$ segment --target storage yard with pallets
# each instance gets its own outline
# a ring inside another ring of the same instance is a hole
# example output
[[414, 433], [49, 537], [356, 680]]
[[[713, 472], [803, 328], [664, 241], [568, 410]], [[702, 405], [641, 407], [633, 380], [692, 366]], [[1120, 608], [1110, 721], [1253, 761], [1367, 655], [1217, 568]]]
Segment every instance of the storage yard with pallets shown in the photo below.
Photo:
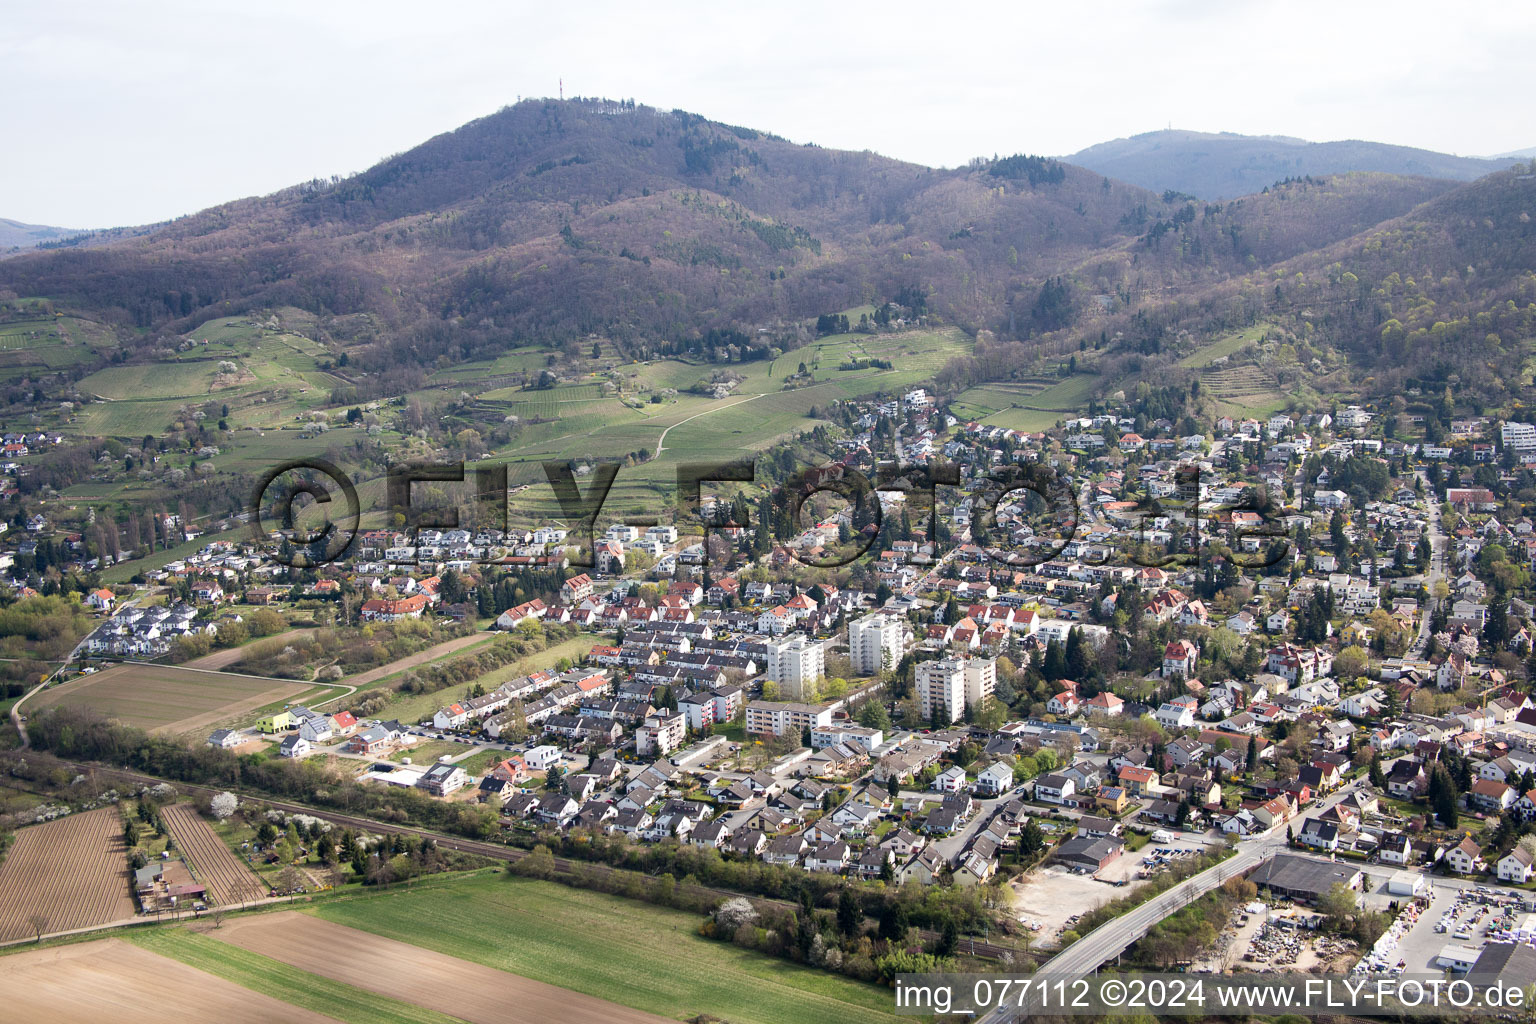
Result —
[[227, 906], [261, 898], [267, 894], [266, 887], [240, 858], [235, 855], [191, 805], [179, 804], [165, 807], [161, 812], [178, 848], [189, 863], [195, 877], [207, 887], [207, 893], [214, 904]]
[[127, 854], [120, 811], [113, 806], [19, 829], [0, 866], [0, 942], [33, 938], [37, 935], [88, 928], [131, 918], [136, 914], [129, 887]]

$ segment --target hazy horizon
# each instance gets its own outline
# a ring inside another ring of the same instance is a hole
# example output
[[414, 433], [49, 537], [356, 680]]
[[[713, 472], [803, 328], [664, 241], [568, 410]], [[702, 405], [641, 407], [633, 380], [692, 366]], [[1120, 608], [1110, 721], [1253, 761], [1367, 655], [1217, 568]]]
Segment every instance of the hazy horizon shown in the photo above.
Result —
[[[16, 9], [0, 48], [0, 87], [14, 98], [10, 132], [26, 157], [0, 165], [0, 218], [85, 229], [151, 223], [321, 176], [348, 175], [525, 97], [564, 95], [628, 98], [663, 109], [676, 107], [831, 148], [865, 150], [933, 166], [955, 166], [992, 153], [1072, 154], [1092, 145], [1165, 128], [1333, 140], [1358, 139], [1470, 156], [1525, 150], [1536, 143], [1528, 126], [1506, 116], [1509, 101], [1526, 83], [1527, 54], [1536, 38], [1536, 9], [1475, 5], [1449, 14], [1424, 2], [1374, 9], [1320, 3], [1225, 5], [1196, 0], [1160, 0], [1129, 9], [1098, 2], [1059, 12], [968, 12], [940, 19], [914, 4], [886, 5], [876, 19], [859, 11], [802, 5], [775, 9], [773, 18], [703, 6], [662, 20], [630, 7], [600, 3], [565, 12], [520, 5], [455, 11], [451, 21], [399, 4], [301, 6], [288, 0], [234, 15], [180, 0], [160, 3], [151, 14], [100, 0], [67, 7]], [[1437, 41], [1434, 61], [1410, 62], [1396, 55], [1418, 52], [1427, 33]]]

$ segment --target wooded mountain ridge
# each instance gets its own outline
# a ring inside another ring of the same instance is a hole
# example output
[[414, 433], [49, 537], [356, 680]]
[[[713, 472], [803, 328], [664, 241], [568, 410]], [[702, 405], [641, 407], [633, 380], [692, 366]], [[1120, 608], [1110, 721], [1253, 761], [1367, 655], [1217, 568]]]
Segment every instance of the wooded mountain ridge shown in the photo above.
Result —
[[1148, 190], [1068, 162], [1020, 155], [938, 170], [880, 156], [793, 143], [768, 133], [621, 100], [526, 101], [451, 131], [350, 178], [309, 182], [266, 197], [237, 200], [169, 223], [144, 236], [0, 259], [0, 298], [37, 296], [120, 327], [123, 360], [147, 358], [206, 320], [286, 305], [319, 315], [322, 340], [374, 375], [483, 357], [532, 341], [572, 351], [596, 334], [639, 358], [731, 331], [749, 336], [859, 306], [888, 302], [1008, 341], [1155, 360], [1173, 338], [1273, 319], [1362, 361], [1400, 371], [1429, 362], [1460, 365], [1495, 335], [1508, 359], [1531, 336], [1534, 184], [1525, 169], [1497, 172], [1473, 182], [1368, 172], [1287, 180], [1228, 203]]
[[1253, 194], [1283, 178], [1317, 177], [1361, 171], [1468, 181], [1510, 167], [1516, 156], [1497, 158], [1462, 157], [1423, 149], [1358, 140], [1315, 142], [1289, 137], [1162, 130], [1097, 144], [1061, 159], [1157, 192], [1171, 189], [1207, 200], [1223, 200]]

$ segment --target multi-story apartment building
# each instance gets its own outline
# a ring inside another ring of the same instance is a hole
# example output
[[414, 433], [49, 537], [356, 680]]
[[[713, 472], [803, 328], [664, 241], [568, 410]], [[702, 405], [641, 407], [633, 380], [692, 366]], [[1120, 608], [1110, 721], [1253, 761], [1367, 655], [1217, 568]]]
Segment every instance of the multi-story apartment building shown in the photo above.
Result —
[[635, 731], [636, 753], [642, 756], [664, 756], [681, 746], [685, 733], [686, 717], [678, 712], [663, 709], [646, 717], [642, 725]]
[[814, 728], [830, 725], [833, 713], [831, 708], [799, 703], [759, 701], [747, 703], [745, 728], [748, 733], [774, 735], [796, 734], [807, 728]]
[[979, 710], [992, 695], [996, 679], [996, 660], [984, 658], [945, 658], [918, 664], [916, 671], [917, 703], [926, 715], [938, 722], [947, 724], [960, 720], [968, 707]]
[[801, 635], [767, 643], [767, 678], [778, 685], [780, 695], [792, 701], [802, 701], [814, 699], [816, 684], [825, 674], [825, 645]]
[[899, 617], [874, 613], [848, 625], [848, 638], [852, 668], [858, 675], [873, 675], [885, 670], [895, 668], [902, 655], [903, 624]]

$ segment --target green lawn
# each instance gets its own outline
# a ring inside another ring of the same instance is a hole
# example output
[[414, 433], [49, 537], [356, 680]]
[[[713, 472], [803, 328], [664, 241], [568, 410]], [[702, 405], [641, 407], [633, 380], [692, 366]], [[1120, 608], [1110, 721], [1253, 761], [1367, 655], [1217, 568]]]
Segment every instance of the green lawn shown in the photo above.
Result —
[[316, 906], [307, 911], [325, 919], [676, 1019], [688, 1019], [704, 1012], [738, 1024], [844, 1024], [893, 1019], [889, 991], [698, 936], [696, 915], [554, 884], [488, 872], [469, 876], [430, 890], [398, 889], [377, 898], [342, 901]]
[[1101, 380], [1097, 375], [1078, 374], [1047, 388], [1028, 399], [1027, 404], [1043, 410], [1054, 411], [1074, 416], [1085, 416], [1090, 393]]
[[1041, 431], [1052, 427], [1065, 416], [1084, 415], [1090, 394], [1103, 381], [1097, 375], [1079, 374], [1060, 380], [1052, 380], [1050, 375], [1043, 375], [1023, 381], [986, 384], [965, 391], [952, 409], [957, 416], [1025, 432]]
[[485, 750], [455, 763], [469, 775], [475, 778], [481, 777], [492, 767], [508, 756], [507, 752], [503, 750]]
[[26, 374], [59, 369], [87, 362], [95, 358], [98, 350], [115, 349], [116, 342], [111, 329], [96, 322], [77, 318], [45, 315], [0, 324], [0, 379], [8, 379]]
[[389, 755], [389, 760], [399, 761], [408, 756], [414, 766], [429, 766], [437, 761], [441, 756], [459, 754], [468, 749], [465, 745], [447, 740], [422, 740], [412, 746], [398, 751]]
[[1197, 368], [1206, 366], [1223, 356], [1231, 356], [1252, 343], [1256, 343], [1265, 332], [1268, 324], [1257, 324], [1227, 336], [1201, 348], [1179, 360], [1176, 365], [1186, 368]]
[[[489, 693], [505, 681], [542, 669], [551, 668], [564, 656], [577, 662], [596, 643], [606, 642], [599, 634], [582, 633], [572, 638], [520, 659], [478, 679], [430, 693], [397, 696], [381, 714], [408, 724], [417, 722], [450, 703], [465, 698], [477, 682]], [[477, 644], [443, 657], [450, 659], [471, 653], [481, 646]], [[374, 689], [387, 684], [386, 680], [380, 680], [366, 689]]]
[[352, 1024], [458, 1024], [459, 1018], [410, 1004], [291, 967], [279, 961], [179, 927], [131, 930], [123, 934], [137, 946], [268, 996]]
[[[642, 397], [661, 387], [686, 388], [721, 369], [669, 360], [614, 366], [624, 397], [605, 397], [600, 384], [606, 374], [585, 373], [574, 384], [534, 391], [507, 383], [481, 391], [476, 401], [522, 421], [512, 442], [494, 451], [495, 460], [506, 464], [510, 486], [531, 485], [511, 496], [510, 513], [516, 523], [562, 517], [541, 468], [544, 461], [583, 460], [646, 450], [655, 457], [621, 471], [603, 511], [610, 516], [668, 513], [675, 505], [677, 466], [702, 459], [749, 458], [786, 435], [816, 427], [808, 412], [845, 398], [904, 389], [927, 381], [949, 360], [970, 350], [971, 342], [957, 329], [909, 331], [887, 335], [825, 337], [776, 359], [732, 366], [743, 377], [731, 397], [719, 401], [684, 392], [655, 404]], [[322, 376], [311, 370], [302, 378], [264, 354], [279, 340], [269, 333], [254, 354], [244, 350], [251, 343], [209, 348], [210, 355], [230, 356], [258, 379], [217, 394], [231, 396], [231, 422], [238, 427], [262, 426], [264, 435], [240, 428], [216, 462], [221, 467], [251, 472], [272, 461], [265, 445], [305, 451], [307, 443], [321, 450], [351, 440], [351, 432], [339, 427], [308, 442], [299, 439], [295, 414], [322, 402], [324, 389], [316, 384], [303, 394], [297, 386]], [[479, 363], [434, 374], [433, 383], [486, 378], [513, 368], [527, 368], [520, 356], [504, 365]], [[365, 526], [378, 525], [385, 501], [382, 479], [358, 481]], [[840, 370], [844, 361], [871, 357], [890, 361], [893, 369]], [[417, 393], [425, 401], [441, 398], [438, 386]], [[148, 401], [146, 413], [164, 418], [165, 410]], [[807, 367], [809, 383], [796, 375], [802, 361]], [[94, 415], [106, 415], [101, 406], [91, 406]], [[101, 433], [127, 433], [122, 427]]]
[[[80, 408], [74, 432], [133, 438], [162, 433], [185, 405], [194, 409], [213, 402], [215, 419], [228, 407], [227, 421], [237, 432], [224, 447], [238, 448], [247, 440], [260, 440], [262, 433], [241, 434], [241, 427], [272, 428], [294, 424], [294, 416], [329, 404], [331, 389], [342, 381], [318, 366], [329, 354], [327, 347], [294, 331], [313, 329], [313, 317], [298, 310], [280, 310], [283, 327], [277, 331], [242, 316], [202, 323], [188, 338], [194, 346], [169, 359], [153, 363], [107, 366], [81, 380], [80, 391], [106, 399]], [[291, 430], [280, 447], [290, 458], [297, 431]], [[220, 363], [234, 364], [232, 373]]]

